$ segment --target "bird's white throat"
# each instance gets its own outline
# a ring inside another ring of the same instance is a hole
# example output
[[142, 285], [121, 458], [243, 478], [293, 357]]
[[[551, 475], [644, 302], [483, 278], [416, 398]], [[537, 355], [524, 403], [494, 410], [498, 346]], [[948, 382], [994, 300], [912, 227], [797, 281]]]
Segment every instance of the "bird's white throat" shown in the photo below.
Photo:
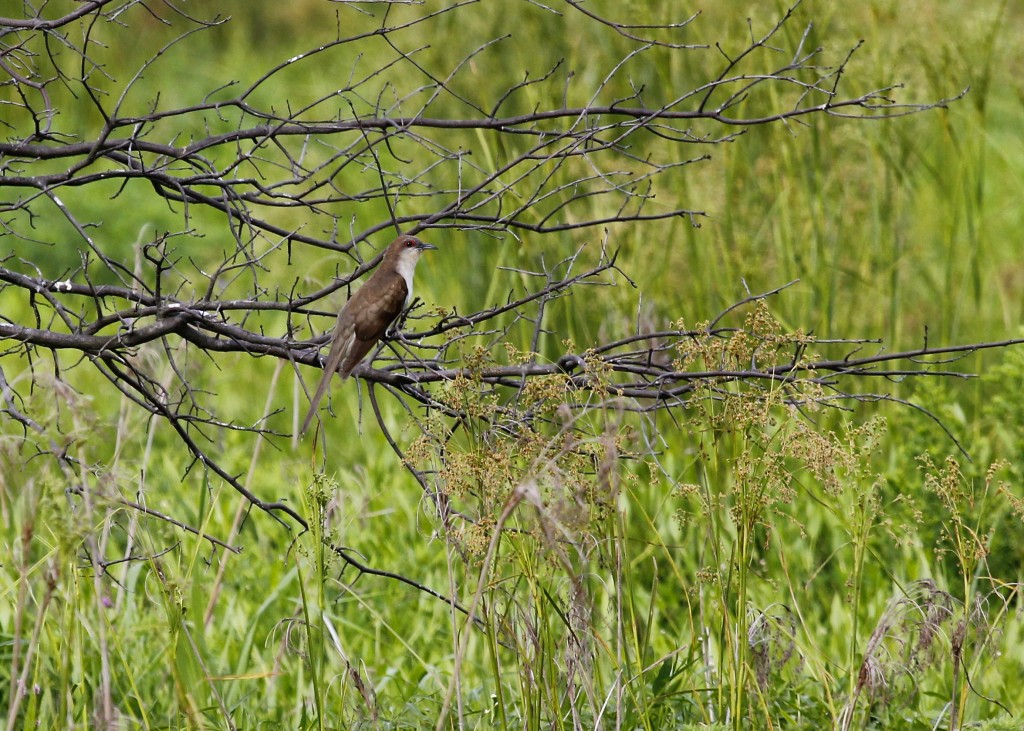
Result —
[[405, 281], [407, 286], [407, 296], [405, 302], [406, 307], [413, 300], [413, 284], [414, 272], [419, 259], [422, 252], [417, 249], [412, 249], [404, 252], [399, 256], [395, 266], [397, 273], [401, 275]]

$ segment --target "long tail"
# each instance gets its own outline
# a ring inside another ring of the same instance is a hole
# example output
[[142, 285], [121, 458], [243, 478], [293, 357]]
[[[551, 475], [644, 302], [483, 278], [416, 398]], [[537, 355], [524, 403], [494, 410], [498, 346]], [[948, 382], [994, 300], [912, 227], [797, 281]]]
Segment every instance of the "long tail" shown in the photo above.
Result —
[[300, 430], [300, 436], [305, 434], [317, 410], [320, 403], [330, 386], [331, 382], [339, 367], [345, 355], [350, 348], [353, 336], [348, 337], [347, 342], [342, 343], [335, 341], [324, 366], [324, 370], [314, 394], [311, 399], [309, 410], [306, 415]]

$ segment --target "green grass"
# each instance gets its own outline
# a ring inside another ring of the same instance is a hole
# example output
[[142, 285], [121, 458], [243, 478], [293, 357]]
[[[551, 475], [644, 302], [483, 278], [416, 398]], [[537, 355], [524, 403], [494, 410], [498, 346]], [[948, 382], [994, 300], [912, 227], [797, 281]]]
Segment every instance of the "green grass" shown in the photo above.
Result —
[[[830, 728], [949, 728], [954, 701], [978, 728], [1022, 728], [1024, 648], [1015, 589], [1024, 565], [1021, 480], [1024, 475], [1024, 417], [1018, 405], [1024, 357], [1014, 352], [972, 356], [965, 366], [983, 377], [966, 383], [905, 382], [890, 389], [939, 415], [971, 455], [969, 462], [933, 421], [895, 404], [863, 404], [849, 414], [816, 411], [809, 420], [778, 405], [759, 411], [741, 396], [641, 422], [597, 405], [583, 420], [585, 464], [561, 454], [557, 429], [535, 442], [459, 433], [441, 462], [436, 440], [416, 454], [481, 522], [444, 524], [377, 431], [362, 383], [336, 388], [326, 454], [224, 430], [211, 445], [224, 466], [266, 500], [286, 500], [316, 527], [300, 536], [258, 512], [240, 512], [240, 498], [190, 460], [166, 425], [149, 422], [85, 364], [61, 355], [70, 389], [55, 389], [48, 365], [36, 362], [34, 390], [25, 360], [3, 356], [4, 374], [57, 445], [70, 447], [79, 471], [63, 475], [44, 454], [52, 444], [0, 419], [0, 685], [7, 728], [95, 728], [106, 699], [122, 728]], [[712, 161], [674, 172], [655, 203], [708, 211], [699, 230], [683, 219], [610, 229], [621, 267], [638, 284], [565, 298], [552, 307], [548, 355], [568, 336], [584, 348], [602, 332], [627, 333], [640, 311], [654, 325], [707, 320], [746, 294], [801, 280], [769, 303], [781, 334], [810, 329], [822, 337], [882, 337], [893, 351], [932, 344], [1019, 337], [1024, 319], [1024, 262], [1021, 251], [1024, 146], [1018, 130], [1024, 95], [1013, 32], [1024, 19], [1018, 6], [988, 1], [962, 16], [939, 2], [876, 2], [836, 11], [830, 3], [809, 2], [797, 11], [836, 62], [859, 37], [867, 41], [848, 74], [865, 88], [906, 79], [905, 99], [927, 101], [973, 90], [951, 108], [882, 123], [816, 118], [807, 126], [766, 125], [712, 150]], [[532, 4], [498, 16], [482, 4], [443, 19], [422, 60], [447, 67], [453, 45], [513, 31], [508, 52], [482, 57], [466, 84], [493, 83], [567, 59], [581, 90], [605, 73], [625, 42], [571, 14], [562, 22]], [[282, 12], [237, 5], [232, 22], [169, 53], [146, 77], [171, 105], [195, 99], [232, 77], [249, 84], [257, 70], [335, 32], [330, 8], [308, 1]], [[501, 242], [480, 234], [444, 231], [442, 249], [419, 270], [417, 292], [427, 303], [467, 310], [492, 305], [521, 283], [497, 265], [534, 268], [602, 238], [602, 230]], [[270, 361], [233, 355], [191, 359], [195, 383], [216, 393], [221, 414], [246, 424], [277, 408], [268, 424], [286, 433], [304, 404], [293, 377]], [[180, 212], [152, 202], [142, 184], [82, 197], [83, 217], [101, 222], [96, 239], [129, 260], [140, 231], [181, 225]], [[390, 578], [355, 573], [324, 551], [324, 534], [378, 569], [394, 572], [479, 609], [483, 625], [476, 628], [444, 602]], [[652, 91], [685, 88], [717, 57], [714, 49], [634, 71]], [[719, 2], [694, 25], [694, 36], [736, 47], [746, 39], [749, 8]], [[198, 213], [179, 250], [216, 261], [228, 233], [223, 218]], [[335, 269], [332, 256], [299, 250], [267, 277], [325, 282]], [[120, 499], [143, 503], [244, 549], [238, 556], [125, 506]], [[133, 41], [96, 54], [143, 58], [164, 31], [136, 13]], [[402, 448], [412, 449], [421, 432], [396, 408], [388, 421]], [[54, 276], [80, 262], [76, 247], [61, 243], [46, 260]], [[307, 74], [288, 91], [294, 103], [316, 96], [326, 82]], [[543, 502], [526, 498], [502, 517], [514, 486], [534, 480]], [[61, 222], [45, 219], [38, 236], [58, 243], [75, 239]], [[139, 352], [157, 378], [169, 378], [162, 350]], [[885, 674], [886, 686], [859, 683], [866, 656]], [[761, 4], [753, 21], [762, 29], [785, 8]], [[26, 303], [0, 300], [5, 316], [20, 322]], [[667, 12], [634, 2], [627, 11], [639, 19]], [[20, 256], [39, 258], [40, 249], [18, 243]], [[508, 152], [491, 139], [487, 153], [499, 159]], [[537, 405], [555, 411], [557, 400], [541, 394]], [[963, 634], [963, 663], [957, 672], [956, 639]], [[434, 440], [445, 439], [442, 423], [429, 422]], [[361, 227], [382, 211], [359, 211]], [[281, 226], [303, 222], [282, 212]]]

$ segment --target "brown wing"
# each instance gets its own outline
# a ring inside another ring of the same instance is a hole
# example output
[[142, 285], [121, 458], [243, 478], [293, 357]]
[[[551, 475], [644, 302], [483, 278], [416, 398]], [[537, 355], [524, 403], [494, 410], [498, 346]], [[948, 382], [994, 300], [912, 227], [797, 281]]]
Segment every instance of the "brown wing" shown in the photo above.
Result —
[[331, 348], [316, 390], [311, 399], [308, 411], [299, 434], [305, 434], [323, 397], [329, 388], [335, 372], [344, 380], [381, 338], [395, 318], [401, 313], [408, 291], [404, 277], [394, 272], [378, 272], [367, 281], [345, 305], [339, 315], [332, 339]]
[[[404, 306], [408, 292], [408, 287], [403, 277], [395, 272], [381, 272], [381, 276], [376, 276], [355, 294], [342, 313], [342, 318], [349, 317], [354, 333], [354, 339], [340, 366], [340, 374], [342, 378], [347, 377], [355, 367], [379, 341], [401, 312]], [[361, 297], [365, 291], [367, 296]]]

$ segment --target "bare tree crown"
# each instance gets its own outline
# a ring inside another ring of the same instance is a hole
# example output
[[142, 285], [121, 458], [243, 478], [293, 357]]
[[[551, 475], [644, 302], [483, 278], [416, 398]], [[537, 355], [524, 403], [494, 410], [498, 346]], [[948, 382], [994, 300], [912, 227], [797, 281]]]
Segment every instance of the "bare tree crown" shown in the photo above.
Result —
[[[553, 54], [545, 39], [509, 34], [475, 37], [473, 2], [435, 8], [396, 2], [334, 6], [330, 26], [316, 26], [317, 39], [259, 69], [230, 69], [198, 98], [182, 99], [196, 84], [153, 88], [151, 78], [167, 79], [164, 59], [186, 57], [196, 34], [220, 32], [229, 18], [195, 18], [192, 7], [168, 2], [156, 8], [131, 0], [94, 0], [71, 6], [43, 4], [36, 15], [0, 19], [0, 68], [4, 110], [0, 148], [0, 239], [6, 243], [0, 262], [2, 356], [39, 368], [44, 358], [61, 370], [89, 363], [138, 408], [168, 423], [194, 458], [229, 482], [257, 507], [304, 521], [290, 506], [262, 500], [219, 464], [205, 446], [217, 430], [234, 429], [265, 436], [283, 432], [266, 418], [245, 426], [222, 416], [214, 396], [192, 380], [190, 358], [237, 353], [315, 368], [337, 306], [346, 289], [378, 262], [382, 245], [397, 231], [448, 230], [452, 239], [543, 236], [578, 230], [605, 241], [610, 226], [678, 217], [697, 226], [702, 212], [655, 199], [660, 187], [754, 124], [801, 123], [817, 116], [892, 117], [943, 104], [907, 105], [891, 99], [892, 87], [849, 93], [845, 73], [853, 50], [830, 63], [810, 42], [810, 26], [787, 44], [794, 8], [736, 50], [690, 42], [698, 16], [659, 26], [635, 26], [580, 1], [534, 8], [554, 38], [585, 28], [609, 53], [511, 72], [502, 65], [510, 46], [543, 60]], [[813, 385], [816, 400], [861, 397], [842, 378], [899, 378], [925, 356], [969, 351], [994, 344], [862, 355], [857, 341], [835, 358], [815, 353], [822, 343], [800, 334], [774, 340], [753, 328], [727, 321], [733, 307], [704, 325], [641, 328], [541, 358], [547, 305], [574, 289], [630, 281], [617, 267], [613, 240], [517, 269], [508, 297], [473, 311], [419, 309], [382, 358], [356, 372], [400, 399], [459, 418], [459, 410], [431, 388], [472, 371], [480, 387], [516, 394], [532, 379], [558, 376], [568, 391], [597, 391], [643, 411], [683, 404], [697, 384], [736, 382]], [[171, 36], [134, 68], [113, 71], [111, 55], [147, 25]], [[677, 61], [694, 75], [686, 59], [701, 53], [700, 77], [666, 95], [641, 81], [655, 67]], [[493, 350], [514, 328], [527, 332], [525, 357], [467, 365], [467, 352]], [[709, 345], [742, 336], [760, 342], [741, 364]], [[15, 397], [5, 384], [4, 411], [31, 431], [43, 428]], [[150, 355], [171, 364], [172, 377], [161, 381], [146, 364]], [[453, 247], [447, 267], [461, 267], [468, 254]], [[461, 269], [469, 280], [488, 282], [492, 273]], [[753, 295], [736, 307], [758, 303], [767, 295]]]

